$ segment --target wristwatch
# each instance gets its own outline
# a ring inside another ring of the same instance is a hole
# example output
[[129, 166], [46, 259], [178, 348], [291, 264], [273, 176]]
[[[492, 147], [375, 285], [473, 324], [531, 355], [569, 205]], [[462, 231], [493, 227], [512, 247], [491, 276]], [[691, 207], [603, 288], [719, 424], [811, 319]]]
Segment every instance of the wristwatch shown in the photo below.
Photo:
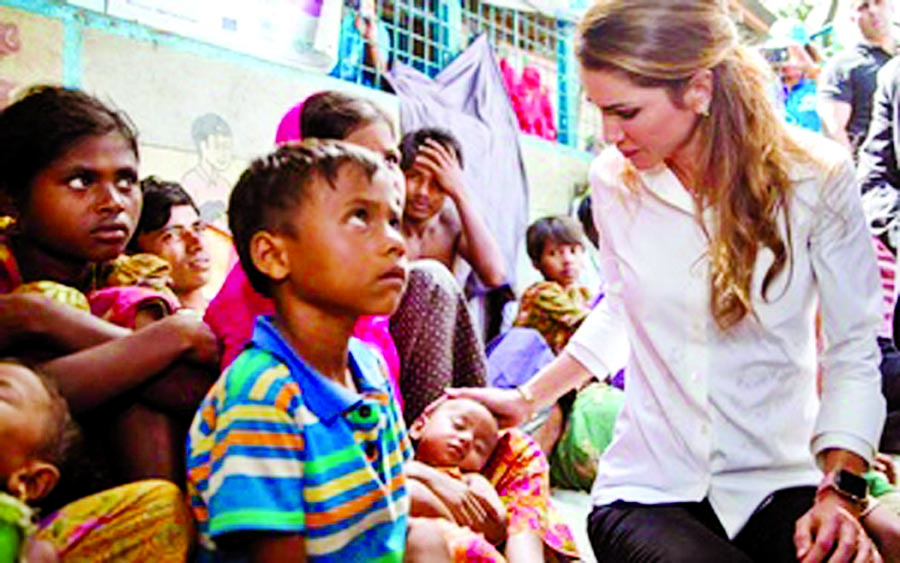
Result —
[[854, 504], [861, 507], [865, 505], [868, 489], [868, 483], [864, 478], [846, 470], [842, 470], [834, 471], [827, 473], [819, 485], [817, 491], [817, 497], [826, 490], [833, 490], [838, 494]]

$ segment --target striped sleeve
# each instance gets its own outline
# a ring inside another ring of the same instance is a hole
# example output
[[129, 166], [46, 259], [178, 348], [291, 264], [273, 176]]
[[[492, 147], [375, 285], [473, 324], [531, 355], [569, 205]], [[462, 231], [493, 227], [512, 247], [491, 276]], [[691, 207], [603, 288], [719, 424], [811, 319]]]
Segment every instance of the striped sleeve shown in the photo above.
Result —
[[304, 475], [304, 434], [293, 415], [300, 404], [300, 392], [285, 366], [280, 364], [268, 365], [257, 371], [260, 366], [237, 362], [227, 376], [219, 401], [216, 416], [205, 430], [208, 474], [201, 492], [208, 510], [208, 534], [213, 538], [236, 531], [267, 531], [291, 533], [305, 533], [306, 517], [303, 508], [302, 484]]

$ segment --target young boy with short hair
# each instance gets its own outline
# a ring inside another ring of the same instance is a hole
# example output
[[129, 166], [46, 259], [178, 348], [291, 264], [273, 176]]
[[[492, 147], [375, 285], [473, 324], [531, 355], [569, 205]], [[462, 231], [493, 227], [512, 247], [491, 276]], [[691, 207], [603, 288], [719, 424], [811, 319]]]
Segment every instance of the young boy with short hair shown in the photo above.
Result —
[[413, 455], [402, 419], [391, 392], [382, 360], [350, 335], [359, 315], [390, 314], [398, 304], [407, 278], [406, 250], [400, 227], [404, 196], [401, 179], [372, 152], [339, 142], [312, 141], [283, 147], [251, 164], [233, 190], [229, 208], [229, 222], [241, 264], [255, 290], [274, 299], [276, 315], [258, 318], [250, 345], [223, 374], [201, 406], [188, 436], [188, 483], [205, 553], [255, 561], [398, 561], [403, 560], [409, 502], [402, 465]]
[[533, 265], [544, 276], [544, 281], [533, 284], [523, 294], [515, 326], [531, 327], [539, 331], [557, 355], [564, 347], [591, 309], [591, 291], [577, 283], [583, 267], [583, 230], [580, 224], [569, 216], [550, 216], [535, 221], [526, 231], [526, 248]]

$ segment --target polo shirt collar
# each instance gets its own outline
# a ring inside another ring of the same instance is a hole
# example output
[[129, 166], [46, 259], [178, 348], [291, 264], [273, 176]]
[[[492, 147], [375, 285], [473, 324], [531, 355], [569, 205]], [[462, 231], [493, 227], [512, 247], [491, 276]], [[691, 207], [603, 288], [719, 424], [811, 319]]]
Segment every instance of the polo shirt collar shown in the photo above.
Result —
[[[304, 403], [307, 409], [323, 422], [330, 422], [343, 413], [356, 407], [364, 401], [363, 395], [354, 392], [324, 377], [297, 355], [288, 342], [273, 323], [271, 316], [259, 316], [256, 321], [251, 342], [252, 346], [268, 352], [285, 364], [289, 369], [291, 376], [298, 385], [304, 398]], [[360, 350], [351, 339], [349, 351], [349, 366], [361, 394], [381, 390], [377, 384], [368, 378], [365, 372], [361, 370], [354, 355]]]

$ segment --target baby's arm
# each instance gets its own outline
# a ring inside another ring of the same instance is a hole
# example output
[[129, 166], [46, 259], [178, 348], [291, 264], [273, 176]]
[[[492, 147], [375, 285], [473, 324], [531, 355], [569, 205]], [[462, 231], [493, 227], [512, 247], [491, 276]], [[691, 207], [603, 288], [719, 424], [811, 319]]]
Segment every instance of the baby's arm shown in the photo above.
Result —
[[492, 543], [499, 543], [506, 538], [506, 508], [499, 509], [493, 499], [500, 500], [496, 492], [486, 480], [473, 486], [463, 479], [457, 479], [423, 463], [414, 460], [407, 463], [407, 473], [410, 479], [418, 481], [430, 490], [444, 505], [450, 513], [454, 522], [482, 534]]
[[507, 514], [506, 508], [493, 485], [483, 475], [476, 473], [467, 473], [462, 476], [463, 481], [467, 484], [472, 491], [485, 501], [492, 512], [494, 517], [505, 525], [506, 524]]
[[432, 517], [443, 518], [452, 521], [456, 521], [452, 513], [444, 502], [427, 484], [411, 476], [407, 483], [411, 500], [410, 515], [414, 517]]

